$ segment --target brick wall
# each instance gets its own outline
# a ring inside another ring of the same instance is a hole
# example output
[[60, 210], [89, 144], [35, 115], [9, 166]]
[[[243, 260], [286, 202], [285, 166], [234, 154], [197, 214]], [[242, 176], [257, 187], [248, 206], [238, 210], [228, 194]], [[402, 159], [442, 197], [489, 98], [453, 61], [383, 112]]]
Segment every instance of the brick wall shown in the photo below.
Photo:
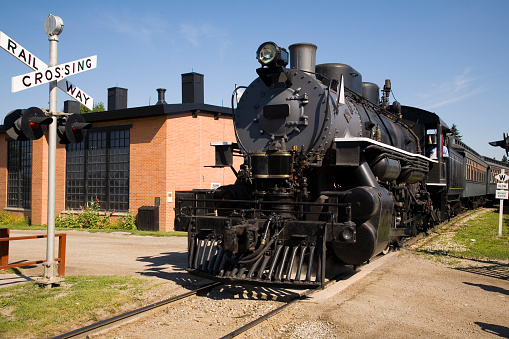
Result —
[[[210, 146], [211, 142], [229, 141], [236, 142], [231, 118], [220, 118], [215, 121], [211, 115], [200, 114], [195, 118], [188, 116], [176, 117], [168, 120], [168, 160], [169, 170], [167, 176], [168, 191], [175, 195], [175, 191], [196, 189], [210, 189], [213, 182], [222, 185], [234, 183], [236, 178], [230, 168], [215, 168], [207, 167], [215, 164], [215, 158], [214, 147]], [[169, 206], [169, 219], [173, 224], [174, 212], [174, 201]], [[168, 229], [174, 226], [167, 225]], [[237, 169], [240, 164], [238, 160]]]
[[7, 166], [7, 155], [8, 151], [6, 138], [7, 134], [3, 133], [2, 135], [0, 132], [0, 208], [5, 208], [7, 204], [7, 181], [8, 177]]
[[[130, 158], [129, 209], [136, 214], [139, 206], [154, 206], [156, 197], [160, 197], [159, 216], [160, 231], [169, 231], [173, 229], [175, 191], [199, 188], [210, 188], [212, 183], [229, 184], [235, 182], [235, 177], [230, 168], [211, 168], [215, 161], [214, 149], [209, 143], [223, 141], [236, 141], [231, 117], [220, 116], [216, 121], [213, 114], [199, 113], [195, 118], [189, 113], [176, 115], [166, 115], [144, 118], [119, 120], [94, 124], [94, 126], [102, 126], [131, 123], [130, 138]], [[45, 224], [47, 220], [47, 184], [48, 172], [47, 168], [48, 152], [47, 138], [43, 138], [33, 141], [32, 164], [32, 193], [31, 212], [26, 212], [31, 219], [32, 224]], [[65, 145], [57, 145], [55, 216], [65, 210], [65, 184], [66, 158]], [[6, 134], [1, 134], [0, 139], [0, 208], [6, 208], [7, 174], [7, 149]], [[171, 202], [167, 201], [168, 193], [173, 198]], [[240, 164], [240, 159], [236, 159], [236, 168]]]

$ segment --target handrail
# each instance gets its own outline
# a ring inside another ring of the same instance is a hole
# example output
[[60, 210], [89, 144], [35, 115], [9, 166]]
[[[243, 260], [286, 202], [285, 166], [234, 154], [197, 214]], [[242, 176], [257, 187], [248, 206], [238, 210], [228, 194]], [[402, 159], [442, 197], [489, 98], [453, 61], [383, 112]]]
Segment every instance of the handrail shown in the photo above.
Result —
[[[26, 266], [44, 263], [47, 260], [25, 261], [20, 263], [8, 264], [9, 254], [9, 242], [16, 240], [23, 240], [43, 238], [47, 238], [47, 235], [37, 235], [27, 236], [9, 237], [10, 230], [5, 228], [0, 228], [0, 270], [5, 270], [9, 268], [21, 267]], [[59, 276], [65, 276], [66, 233], [59, 233], [54, 236], [59, 238], [58, 257], [53, 260], [60, 262], [58, 266], [57, 272]]]

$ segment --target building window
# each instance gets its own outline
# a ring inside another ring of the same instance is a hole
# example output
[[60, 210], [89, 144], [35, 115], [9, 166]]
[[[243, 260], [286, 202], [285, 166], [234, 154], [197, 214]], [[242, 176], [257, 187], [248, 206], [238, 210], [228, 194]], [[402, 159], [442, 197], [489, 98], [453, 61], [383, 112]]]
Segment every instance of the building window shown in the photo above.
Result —
[[107, 130], [90, 131], [85, 141], [78, 144], [67, 144], [66, 209], [80, 209], [92, 200], [98, 199], [101, 209], [111, 211], [127, 211], [129, 207], [129, 143], [130, 134], [129, 129]]
[[8, 162], [7, 166], [8, 172], [7, 203], [8, 207], [24, 208], [29, 209], [31, 200], [31, 181], [32, 159], [32, 140], [20, 141], [10, 140], [8, 143]]

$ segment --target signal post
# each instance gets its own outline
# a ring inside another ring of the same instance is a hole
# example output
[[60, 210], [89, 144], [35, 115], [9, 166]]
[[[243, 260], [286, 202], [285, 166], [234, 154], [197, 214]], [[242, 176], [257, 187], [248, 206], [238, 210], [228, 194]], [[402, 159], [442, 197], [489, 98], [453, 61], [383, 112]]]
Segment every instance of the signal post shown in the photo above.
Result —
[[48, 127], [48, 184], [47, 207], [47, 243], [46, 260], [43, 264], [44, 268], [44, 276], [37, 282], [48, 287], [59, 284], [63, 279], [56, 276], [56, 263], [54, 259], [55, 217], [56, 156], [57, 137], [60, 144], [79, 143], [85, 138], [87, 129], [91, 127], [80, 114], [57, 113], [57, 87], [61, 89], [76, 100], [89, 108], [93, 108], [93, 99], [68, 81], [64, 77], [85, 71], [96, 67], [97, 56], [86, 58], [61, 65], [57, 65], [58, 43], [58, 36], [63, 30], [63, 21], [59, 17], [49, 14], [44, 23], [44, 29], [50, 42], [50, 65], [45, 64], [0, 31], [0, 46], [12, 55], [35, 71], [12, 78], [12, 92], [14, 92], [49, 82], [49, 111], [45, 112], [37, 107], [26, 109], [19, 109], [12, 111], [5, 117], [4, 126], [8, 135], [15, 140], [35, 140], [41, 138]]
[[[52, 122], [49, 126], [48, 143], [48, 190], [47, 213], [47, 241], [46, 262], [43, 263], [44, 269], [44, 277], [42, 282], [47, 285], [58, 283], [61, 278], [57, 278], [55, 274], [56, 270], [54, 258], [55, 211], [56, 169], [56, 129], [57, 123], [56, 119], [57, 107], [57, 81], [52, 81], [49, 85], [49, 114], [52, 118]], [[49, 14], [44, 23], [44, 29], [49, 38], [50, 44], [50, 67], [57, 65], [58, 39], [58, 35], [63, 31], [63, 21], [58, 17]]]

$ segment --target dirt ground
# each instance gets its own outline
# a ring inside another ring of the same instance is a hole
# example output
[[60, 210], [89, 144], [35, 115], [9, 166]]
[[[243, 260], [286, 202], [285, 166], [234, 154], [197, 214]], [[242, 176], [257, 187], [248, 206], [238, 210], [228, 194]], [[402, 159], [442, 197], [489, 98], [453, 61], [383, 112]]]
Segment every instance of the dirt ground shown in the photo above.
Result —
[[[244, 338], [483, 338], [509, 337], [509, 265], [505, 263], [474, 261], [464, 261], [460, 264], [443, 263], [409, 249], [405, 249], [392, 256], [382, 265], [348, 287], [324, 298], [316, 297], [289, 307], [282, 313], [240, 336]], [[69, 231], [66, 274], [115, 274], [120, 275], [131, 274], [157, 280], [163, 283], [154, 298], [164, 299], [170, 295], [203, 283], [185, 272], [187, 238], [164, 238], [129, 236], [122, 234], [92, 234], [83, 232]], [[226, 298], [220, 295], [209, 295], [200, 306], [191, 300], [153, 316], [118, 328], [99, 337], [104, 338], [146, 338], [148, 334], [155, 338], [194, 338], [198, 337], [217, 338], [229, 333], [227, 320], [239, 319], [271, 309], [277, 305], [270, 301], [253, 302], [245, 299]], [[10, 262], [23, 259], [34, 260], [44, 257], [45, 251], [34, 244], [12, 245]], [[23, 270], [26, 275], [43, 274], [40, 266]], [[25, 231], [13, 231], [12, 236], [30, 233]]]
[[243, 337], [325, 338], [329, 337], [344, 338], [482, 338], [509, 337], [509, 266], [490, 263], [472, 263], [479, 266], [455, 268], [436, 262], [407, 250], [404, 251], [354, 285], [326, 300], [310, 301], [293, 306], [290, 310], [248, 333]]

